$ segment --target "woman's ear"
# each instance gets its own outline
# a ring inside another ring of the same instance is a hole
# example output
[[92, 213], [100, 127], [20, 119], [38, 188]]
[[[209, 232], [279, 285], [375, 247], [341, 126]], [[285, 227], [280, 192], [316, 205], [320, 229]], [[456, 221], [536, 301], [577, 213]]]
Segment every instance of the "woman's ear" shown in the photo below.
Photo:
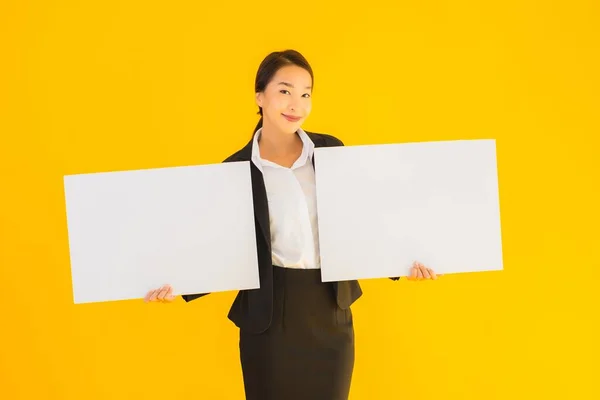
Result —
[[262, 92], [256, 92], [255, 97], [255, 99], [257, 106], [262, 108], [263, 106], [263, 97], [264, 97]]

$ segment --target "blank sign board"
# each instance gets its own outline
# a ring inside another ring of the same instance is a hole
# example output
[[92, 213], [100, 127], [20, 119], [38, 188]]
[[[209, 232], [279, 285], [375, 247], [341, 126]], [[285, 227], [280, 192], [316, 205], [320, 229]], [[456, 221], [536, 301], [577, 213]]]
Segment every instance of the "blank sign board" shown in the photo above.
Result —
[[413, 261], [419, 261], [440, 273], [454, 273], [499, 270], [503, 269], [498, 185], [495, 140], [461, 140], [432, 142], [320, 148], [315, 149], [316, 184], [322, 273], [323, 281], [329, 281], [401, 276], [408, 275]]
[[259, 281], [252, 193], [249, 161], [207, 165], [73, 175], [64, 176], [64, 183], [74, 302], [79, 303], [133, 299], [144, 297], [148, 290], [171, 283], [175, 294], [188, 294], [259, 288]]

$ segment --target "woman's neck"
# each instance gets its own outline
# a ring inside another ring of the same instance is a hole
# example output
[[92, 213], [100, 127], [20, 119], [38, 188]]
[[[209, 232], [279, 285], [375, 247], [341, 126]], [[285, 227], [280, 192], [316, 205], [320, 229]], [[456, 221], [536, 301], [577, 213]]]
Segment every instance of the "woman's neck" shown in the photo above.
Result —
[[275, 156], [280, 156], [297, 152], [299, 148], [302, 149], [302, 141], [296, 132], [289, 134], [280, 132], [263, 126], [259, 140], [261, 154], [263, 153]]

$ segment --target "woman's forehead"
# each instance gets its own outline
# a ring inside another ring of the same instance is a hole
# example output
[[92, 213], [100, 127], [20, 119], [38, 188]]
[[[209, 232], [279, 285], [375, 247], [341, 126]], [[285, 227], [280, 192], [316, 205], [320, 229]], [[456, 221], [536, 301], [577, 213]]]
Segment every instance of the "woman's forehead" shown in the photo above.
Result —
[[292, 87], [297, 88], [309, 89], [312, 85], [312, 80], [310, 75], [308, 71], [303, 68], [296, 66], [285, 66], [278, 70], [274, 77], [272, 81], [275, 85], [283, 84], [287, 84], [286, 86], [292, 85]]

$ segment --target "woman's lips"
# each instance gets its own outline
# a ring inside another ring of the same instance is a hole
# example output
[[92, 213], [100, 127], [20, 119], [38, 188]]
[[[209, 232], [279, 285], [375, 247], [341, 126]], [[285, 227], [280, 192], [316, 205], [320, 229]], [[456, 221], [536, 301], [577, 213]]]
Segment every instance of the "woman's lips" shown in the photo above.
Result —
[[300, 117], [296, 117], [290, 116], [283, 114], [282, 114], [288, 121], [292, 122], [296, 122], [300, 120], [302, 118]]

